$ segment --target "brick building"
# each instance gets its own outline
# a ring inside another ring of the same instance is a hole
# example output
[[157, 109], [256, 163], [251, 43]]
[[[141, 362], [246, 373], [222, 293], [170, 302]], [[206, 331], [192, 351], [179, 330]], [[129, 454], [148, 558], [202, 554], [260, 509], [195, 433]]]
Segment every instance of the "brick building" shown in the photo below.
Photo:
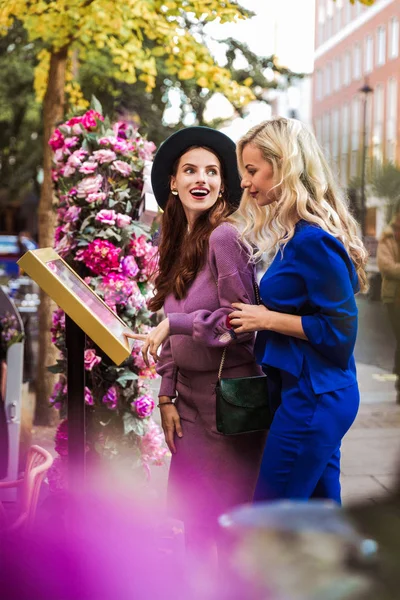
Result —
[[[367, 171], [370, 172], [373, 164], [391, 161], [400, 165], [400, 120], [399, 116], [400, 106], [399, 84], [400, 80], [400, 0], [378, 0], [370, 7], [357, 3], [352, 5], [349, 0], [316, 0], [315, 59], [312, 99], [312, 119], [315, 132], [339, 178], [342, 186], [347, 187], [351, 180], [360, 176], [361, 170], [364, 125], [363, 104], [367, 96], [366, 129], [367, 153]], [[379, 199], [369, 198], [366, 219], [367, 235], [378, 236], [384, 224], [384, 210]], [[360, 90], [366, 81], [374, 91], [366, 96]]]

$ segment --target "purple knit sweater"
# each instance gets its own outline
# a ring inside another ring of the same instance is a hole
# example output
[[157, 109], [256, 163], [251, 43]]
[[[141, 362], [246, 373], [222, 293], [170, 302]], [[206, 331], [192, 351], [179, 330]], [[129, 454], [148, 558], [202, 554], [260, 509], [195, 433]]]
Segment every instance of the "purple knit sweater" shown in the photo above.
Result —
[[248, 376], [261, 373], [255, 363], [253, 352], [254, 334], [250, 333], [235, 335], [229, 325], [227, 317], [232, 310], [231, 303], [238, 302], [254, 304], [254, 267], [249, 261], [248, 251], [240, 239], [238, 232], [234, 226], [224, 222], [211, 233], [209, 244], [208, 259], [189, 289], [187, 296], [180, 301], [171, 294], [165, 298], [164, 310], [170, 321], [170, 336], [163, 345], [157, 367], [157, 371], [162, 377], [159, 395], [176, 396], [176, 378], [178, 370], [189, 371], [218, 371], [223, 349], [228, 344], [225, 365], [226, 370], [239, 366], [248, 365], [249, 369]]

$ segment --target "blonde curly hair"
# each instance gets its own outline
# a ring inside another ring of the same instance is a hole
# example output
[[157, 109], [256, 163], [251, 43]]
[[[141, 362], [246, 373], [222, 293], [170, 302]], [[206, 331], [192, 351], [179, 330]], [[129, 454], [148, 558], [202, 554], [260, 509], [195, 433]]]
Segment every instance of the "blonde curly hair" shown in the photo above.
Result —
[[245, 173], [242, 157], [245, 146], [250, 144], [260, 150], [264, 159], [272, 165], [278, 197], [278, 201], [262, 207], [258, 206], [246, 189], [239, 208], [230, 219], [240, 230], [245, 241], [254, 246], [253, 257], [256, 262], [266, 253], [275, 255], [279, 250], [283, 251], [287, 243], [294, 235], [296, 223], [301, 219], [317, 225], [341, 241], [345, 247], [355, 266], [358, 276], [361, 291], [365, 291], [368, 287], [365, 269], [368, 254], [357, 232], [357, 223], [350, 213], [344, 197], [334, 180], [332, 173], [312, 132], [300, 121], [280, 117], [265, 121], [252, 128], [237, 143], [237, 153], [240, 173]]

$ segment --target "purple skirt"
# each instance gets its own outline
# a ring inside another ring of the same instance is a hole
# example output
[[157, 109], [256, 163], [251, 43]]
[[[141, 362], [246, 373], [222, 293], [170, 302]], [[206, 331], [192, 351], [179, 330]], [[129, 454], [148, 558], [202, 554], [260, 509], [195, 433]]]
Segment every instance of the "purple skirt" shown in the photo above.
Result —
[[[266, 432], [259, 432], [230, 436], [226, 436], [216, 431], [216, 401], [215, 388], [217, 376], [215, 372], [179, 371], [177, 381], [177, 396], [176, 405], [181, 419], [183, 438], [175, 438], [176, 454], [172, 455], [168, 485], [168, 504], [171, 515], [186, 522], [208, 524], [211, 528], [216, 525], [218, 516], [236, 505], [252, 501], [266, 439]], [[223, 371], [223, 377], [245, 377], [259, 374], [256, 365], [250, 364]]]

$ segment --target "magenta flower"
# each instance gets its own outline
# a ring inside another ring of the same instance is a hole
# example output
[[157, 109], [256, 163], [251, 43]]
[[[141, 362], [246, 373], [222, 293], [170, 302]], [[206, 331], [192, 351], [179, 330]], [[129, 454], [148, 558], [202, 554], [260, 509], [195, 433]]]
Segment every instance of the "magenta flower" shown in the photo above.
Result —
[[98, 174], [98, 175], [87, 177], [80, 181], [78, 183], [76, 187], [77, 193], [77, 197], [84, 198], [91, 194], [95, 194], [99, 192], [101, 188], [103, 181], [102, 175]]
[[83, 163], [79, 169], [79, 172], [85, 174], [92, 174], [97, 170], [98, 166], [98, 164], [94, 162], [90, 161], [87, 161]]
[[132, 219], [129, 215], [125, 215], [121, 213], [118, 213], [116, 216], [116, 223], [119, 228], [124, 228], [128, 226], [131, 223]]
[[92, 394], [90, 390], [86, 385], [84, 389], [84, 393], [85, 403], [88, 405], [94, 405], [94, 399]]
[[102, 149], [94, 152], [93, 155], [94, 159], [100, 164], [108, 163], [114, 161], [116, 158], [116, 153], [111, 150], [106, 149]]
[[131, 174], [132, 170], [132, 168], [129, 164], [124, 161], [118, 160], [117, 160], [112, 163], [111, 167], [114, 171], [115, 170], [121, 174], [125, 177], [127, 177]]
[[61, 422], [57, 428], [55, 436], [55, 449], [60, 456], [68, 456], [68, 422], [66, 419]]
[[97, 365], [101, 362], [101, 357], [98, 356], [93, 349], [86, 349], [84, 354], [85, 370], [90, 371]]
[[78, 124], [82, 122], [82, 116], [75, 116], [68, 120], [66, 123], [67, 126], [71, 127], [76, 124]]
[[75, 260], [83, 261], [92, 272], [99, 275], [103, 275], [119, 268], [119, 257], [121, 249], [116, 247], [109, 241], [96, 238], [93, 242], [92, 242], [83, 250], [81, 250], [76, 253]]
[[49, 145], [50, 145], [53, 151], [55, 151], [58, 149], [62, 148], [64, 145], [64, 137], [60, 130], [59, 129], [55, 129], [49, 141]]
[[124, 257], [124, 258], [121, 262], [121, 267], [123, 274], [129, 277], [134, 277], [138, 274], [139, 270], [139, 268], [134, 257], [129, 255], [129, 256]]
[[97, 215], [96, 214], [95, 220], [101, 223], [109, 225], [114, 225], [116, 221], [117, 213], [113, 210], [102, 209]]
[[97, 121], [96, 119], [103, 121], [104, 117], [99, 113], [92, 109], [91, 109], [85, 113], [82, 117], [81, 123], [85, 129], [89, 130], [97, 127]]
[[118, 398], [118, 394], [116, 389], [115, 386], [111, 386], [108, 390], [106, 394], [103, 396], [102, 401], [106, 404], [109, 409], [114, 410], [117, 406]]
[[136, 414], [140, 418], [145, 418], [149, 417], [152, 413], [155, 407], [155, 403], [151, 396], [147, 395], [142, 395], [130, 404], [131, 405]]

